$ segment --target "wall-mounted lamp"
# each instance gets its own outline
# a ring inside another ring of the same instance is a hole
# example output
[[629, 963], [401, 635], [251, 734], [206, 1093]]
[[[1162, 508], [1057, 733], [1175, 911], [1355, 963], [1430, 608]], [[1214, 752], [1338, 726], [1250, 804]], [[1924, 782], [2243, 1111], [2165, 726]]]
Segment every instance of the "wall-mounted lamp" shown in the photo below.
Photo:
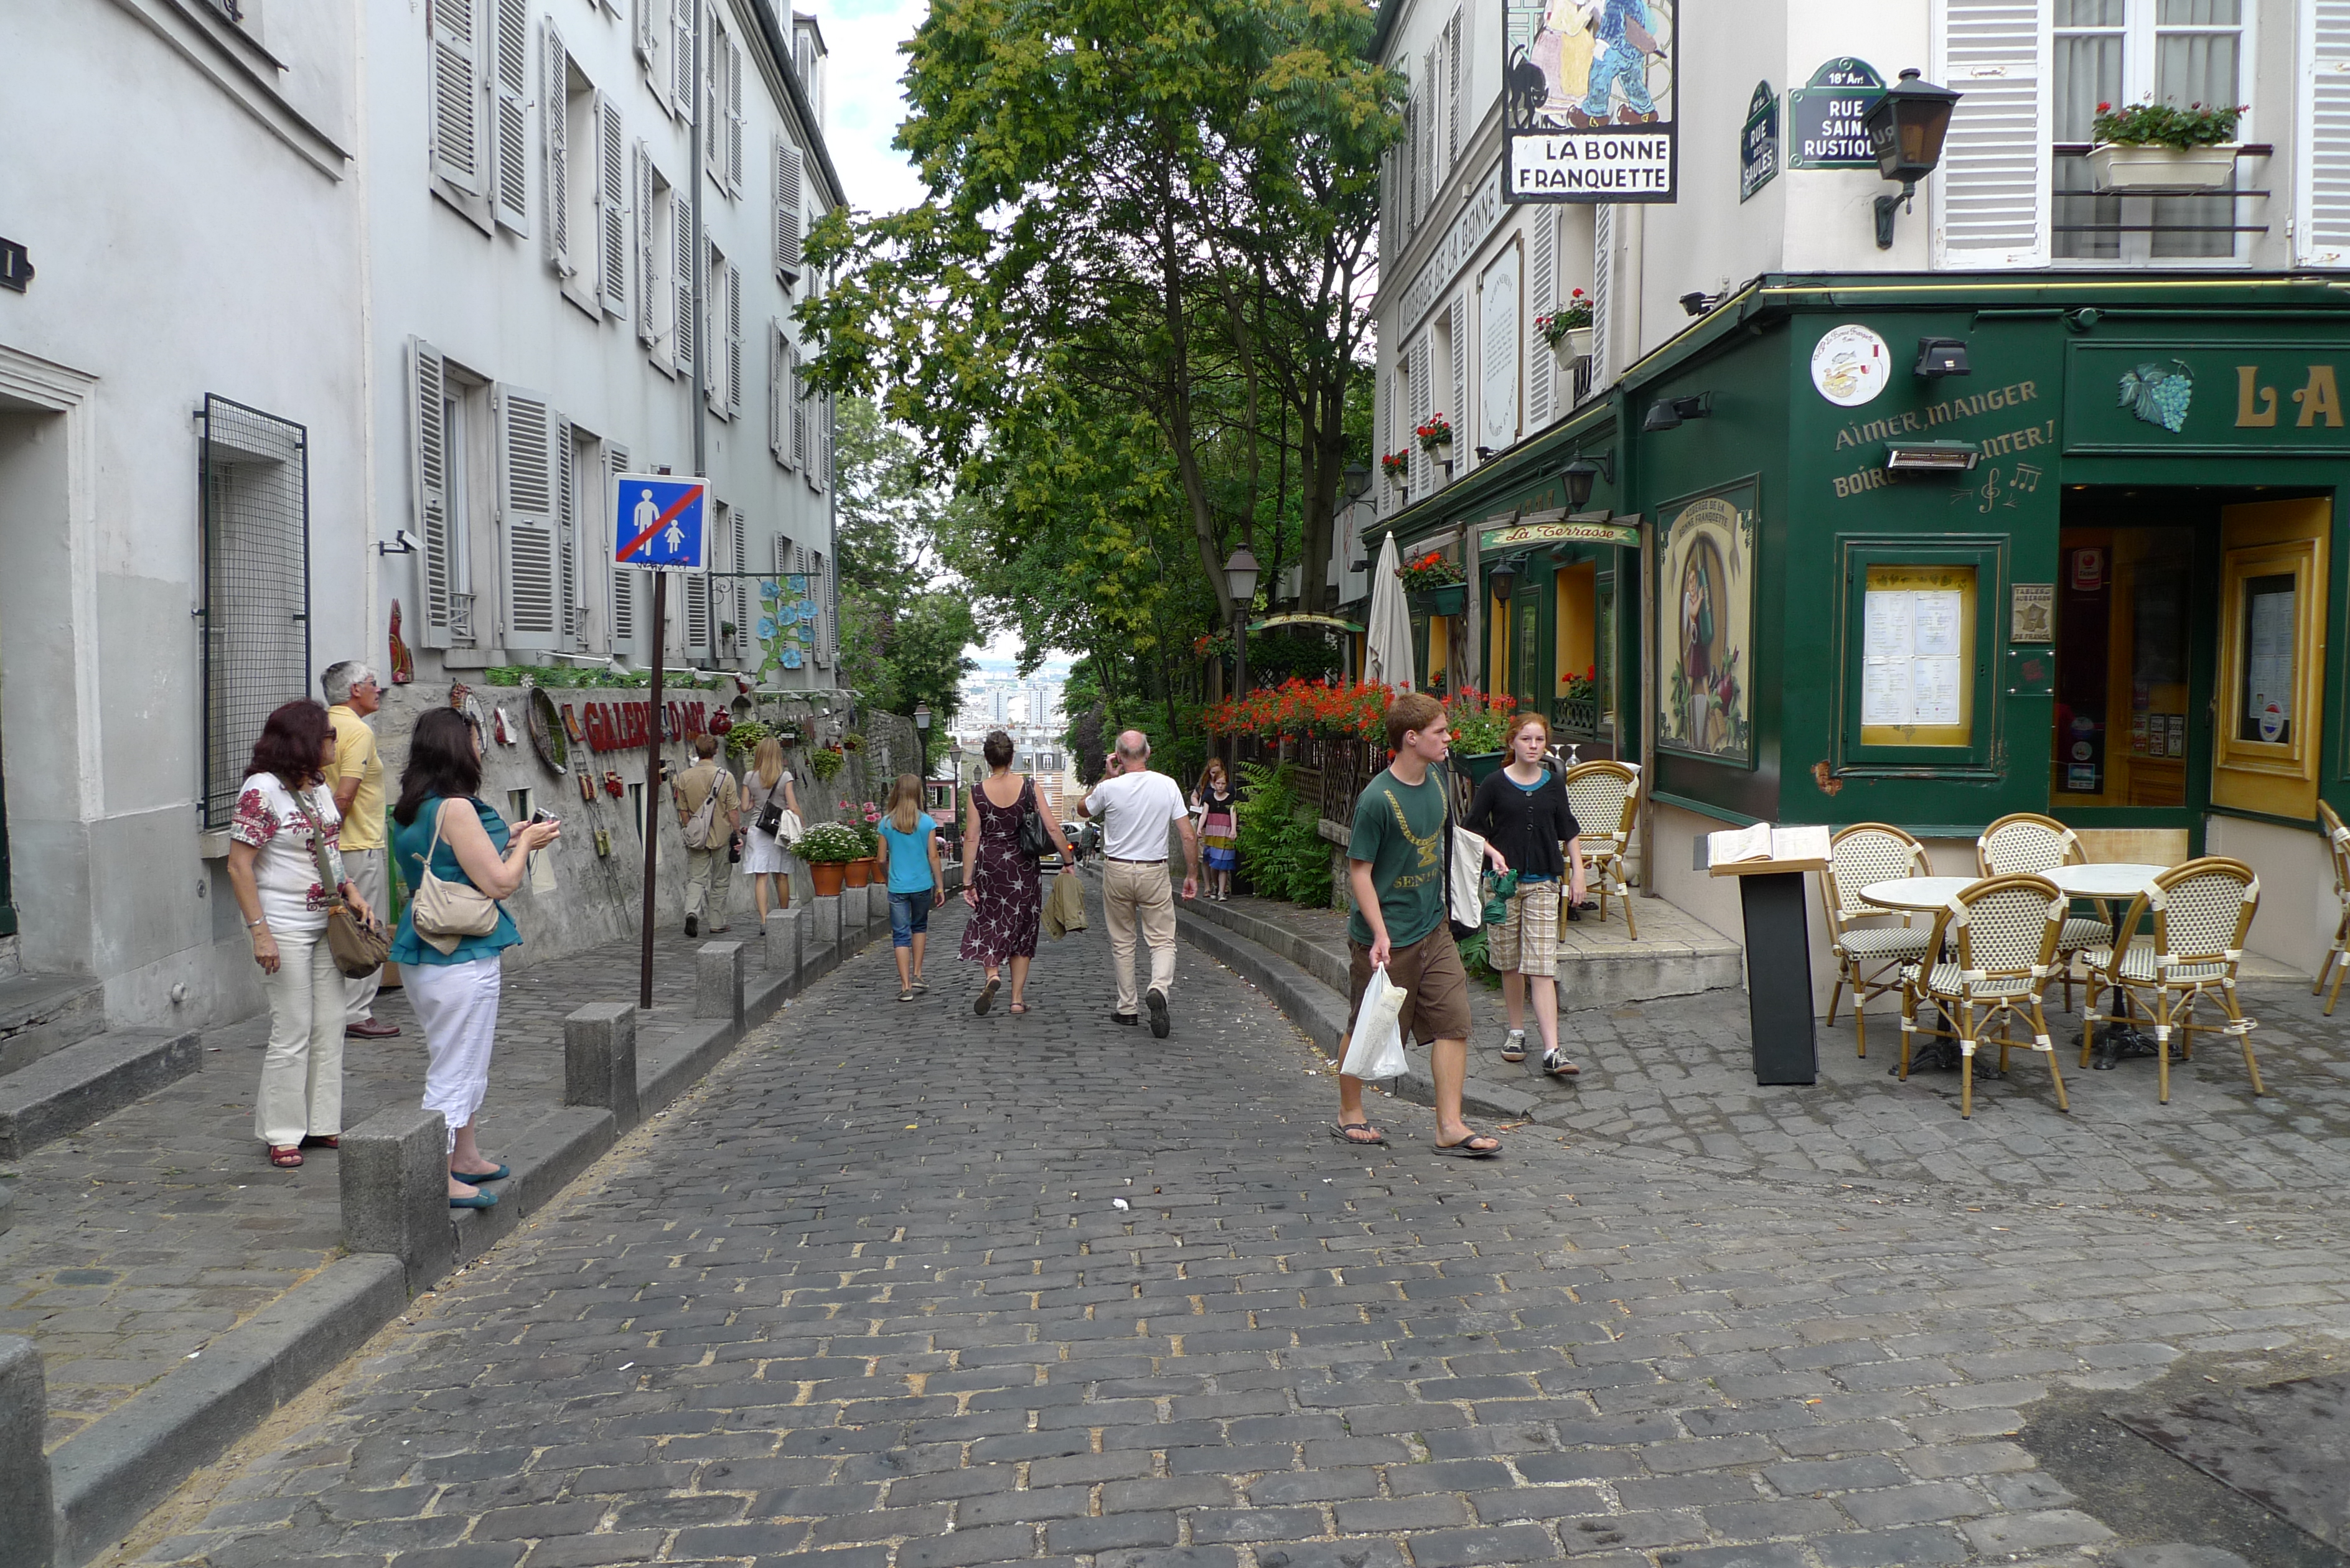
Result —
[[1580, 511], [1589, 500], [1596, 480], [1604, 476], [1612, 486], [1615, 481], [1612, 454], [1603, 453], [1596, 460], [1579, 456], [1560, 470], [1567, 511]]
[[1892, 247], [1896, 211], [1913, 209], [1915, 185], [1938, 166], [1954, 106], [1962, 94], [1922, 80], [1918, 69], [1902, 69], [1898, 81], [1868, 110], [1863, 119], [1882, 179], [1902, 182], [1901, 194], [1877, 196], [1875, 207], [1877, 248]]
[[1507, 601], [1512, 595], [1518, 568], [1514, 558], [1503, 558], [1493, 563], [1489, 571], [1488, 579], [1492, 595], [1496, 598]]
[[1978, 446], [1962, 441], [1887, 443], [1885, 469], [1889, 472], [1953, 473], [1970, 471], [1979, 463], [1981, 453]]
[[1371, 470], [1367, 464], [1349, 464], [1344, 471], [1344, 487], [1346, 495], [1351, 500], [1358, 499], [1367, 492], [1371, 484]]
[[1648, 432], [1674, 430], [1688, 420], [1710, 417], [1711, 411], [1712, 393], [1707, 392], [1695, 395], [1660, 400], [1651, 404], [1644, 418], [1642, 430]]
[[1725, 297], [1726, 294], [1707, 294], [1701, 291], [1693, 291], [1678, 297], [1687, 315], [1692, 317], [1701, 317], [1719, 306]]
[[1918, 355], [1912, 372], [1918, 378], [1934, 379], [1953, 376], [1965, 376], [1970, 373], [1966, 343], [1963, 339], [1922, 336], [1918, 341]]

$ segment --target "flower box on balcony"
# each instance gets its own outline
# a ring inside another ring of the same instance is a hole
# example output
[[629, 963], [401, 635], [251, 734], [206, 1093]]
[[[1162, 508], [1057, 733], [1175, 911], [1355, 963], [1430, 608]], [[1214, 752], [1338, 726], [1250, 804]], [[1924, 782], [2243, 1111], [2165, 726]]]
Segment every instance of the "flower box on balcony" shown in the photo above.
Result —
[[2093, 148], [2087, 157], [2095, 191], [2108, 193], [2173, 194], [2225, 190], [2231, 183], [2238, 148], [2234, 143], [2178, 148], [2170, 146], [2100, 143]]

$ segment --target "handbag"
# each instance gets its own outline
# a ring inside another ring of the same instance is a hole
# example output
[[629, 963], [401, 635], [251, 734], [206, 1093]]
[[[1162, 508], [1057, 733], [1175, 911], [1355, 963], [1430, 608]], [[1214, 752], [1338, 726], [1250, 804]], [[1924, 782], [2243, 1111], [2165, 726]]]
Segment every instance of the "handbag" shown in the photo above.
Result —
[[380, 969], [389, 958], [390, 937], [379, 919], [361, 919], [338, 892], [343, 879], [334, 876], [326, 853], [326, 831], [321, 818], [304, 796], [295, 794], [296, 804], [312, 832], [312, 851], [322, 888], [329, 889], [326, 940], [338, 971], [349, 979], [361, 979]]
[[1024, 784], [1023, 799], [1024, 806], [1018, 831], [1018, 848], [1021, 855], [1031, 859], [1037, 859], [1055, 851], [1053, 841], [1042, 814], [1035, 802], [1034, 780], [1029, 780]]
[[785, 809], [776, 797], [776, 791], [780, 790], [785, 781], [785, 776], [780, 774], [775, 784], [770, 788], [761, 809], [754, 824], [754, 830], [761, 834], [773, 837], [781, 837], [780, 829], [786, 813]]
[[440, 842], [442, 815], [453, 800], [444, 799], [436, 810], [432, 842], [420, 865], [419, 883], [411, 900], [411, 920], [416, 932], [445, 955], [454, 950], [461, 938], [487, 935], [495, 930], [501, 914], [496, 901], [468, 882], [442, 879], [432, 870], [432, 861]]

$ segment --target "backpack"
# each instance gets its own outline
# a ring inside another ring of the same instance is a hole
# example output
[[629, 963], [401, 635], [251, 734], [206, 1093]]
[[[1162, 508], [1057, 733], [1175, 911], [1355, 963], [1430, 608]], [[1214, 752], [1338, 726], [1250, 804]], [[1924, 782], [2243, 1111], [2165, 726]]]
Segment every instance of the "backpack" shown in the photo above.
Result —
[[702, 805], [691, 815], [683, 826], [682, 832], [683, 841], [687, 847], [694, 849], [708, 849], [718, 807], [721, 780], [714, 773], [709, 792]]

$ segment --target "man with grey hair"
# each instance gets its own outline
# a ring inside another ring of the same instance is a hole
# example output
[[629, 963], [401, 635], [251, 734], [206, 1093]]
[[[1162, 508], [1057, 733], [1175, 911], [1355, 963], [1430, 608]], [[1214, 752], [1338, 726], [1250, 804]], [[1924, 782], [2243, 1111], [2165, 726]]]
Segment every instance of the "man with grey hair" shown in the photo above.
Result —
[[1105, 921], [1110, 940], [1118, 992], [1112, 1020], [1124, 1025], [1138, 1025], [1135, 972], [1135, 938], [1138, 923], [1149, 950], [1149, 986], [1144, 996], [1154, 1037], [1166, 1038], [1170, 1032], [1168, 996], [1174, 974], [1177, 926], [1168, 866], [1168, 829], [1179, 824], [1189, 867], [1181, 895], [1187, 901], [1197, 896], [1201, 852], [1182, 790], [1173, 779], [1149, 769], [1150, 744], [1143, 732], [1129, 729], [1118, 736], [1114, 774], [1105, 776], [1078, 808], [1082, 816], [1101, 821]]
[[[385, 804], [382, 768], [374, 733], [366, 718], [380, 707], [380, 680], [369, 666], [348, 659], [330, 666], [320, 678], [336, 741], [336, 760], [327, 777], [343, 823], [338, 835], [347, 872], [372, 910], [383, 911], [389, 909], [385, 846]], [[361, 1039], [380, 1039], [400, 1035], [400, 1026], [375, 1020], [371, 1009], [381, 980], [380, 972], [346, 981], [346, 1033]]]

